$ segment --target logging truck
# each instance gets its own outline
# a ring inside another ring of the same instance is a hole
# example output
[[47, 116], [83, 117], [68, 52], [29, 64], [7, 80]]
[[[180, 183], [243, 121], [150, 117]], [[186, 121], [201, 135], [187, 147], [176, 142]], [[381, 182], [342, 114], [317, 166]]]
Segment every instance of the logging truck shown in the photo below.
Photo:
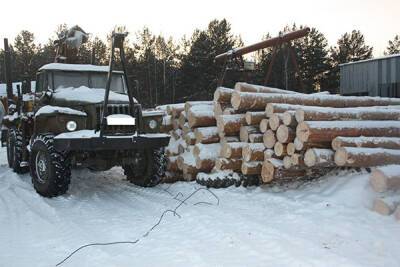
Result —
[[[8, 166], [18, 173], [30, 172], [34, 189], [42, 196], [53, 197], [66, 193], [70, 183], [71, 167], [86, 167], [93, 171], [102, 171], [121, 165], [129, 181], [140, 186], [152, 186], [158, 183], [164, 171], [165, 163], [163, 148], [169, 143], [169, 135], [159, 133], [163, 114], [156, 111], [143, 112], [141, 106], [133, 96], [133, 90], [129, 86], [126, 72], [123, 45], [126, 33], [113, 33], [109, 67], [89, 64], [71, 64], [72, 52], [78, 50], [73, 45], [82, 43], [82, 30], [76, 28], [59, 42], [56, 62], [45, 65], [38, 70], [36, 89], [31, 98], [19, 97], [16, 104], [8, 98], [8, 113], [3, 120], [4, 128], [2, 134], [6, 138]], [[118, 49], [123, 71], [114, 70], [115, 60], [115, 49]], [[77, 37], [81, 39], [76, 42]]]

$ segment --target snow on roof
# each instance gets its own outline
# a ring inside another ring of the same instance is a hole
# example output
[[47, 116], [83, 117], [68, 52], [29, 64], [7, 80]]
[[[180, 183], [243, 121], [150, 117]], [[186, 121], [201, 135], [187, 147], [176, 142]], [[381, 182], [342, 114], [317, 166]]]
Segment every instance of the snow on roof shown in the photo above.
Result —
[[109, 70], [109, 66], [102, 66], [87, 64], [75, 64], [55, 63], [51, 63], [43, 66], [39, 69], [39, 71], [44, 70], [53, 70], [64, 71], [68, 71], [97, 72], [108, 72]]
[[[63, 88], [57, 88], [53, 94], [53, 98], [60, 100], [71, 101], [80, 101], [88, 103], [100, 103], [104, 101], [105, 89], [99, 88], [90, 88], [83, 86], [76, 88], [71, 87]], [[119, 101], [129, 103], [129, 99], [127, 95], [116, 93], [110, 90], [109, 95], [109, 102], [117, 102]], [[137, 103], [136, 99], [133, 101]]]
[[394, 55], [390, 55], [374, 58], [363, 60], [361, 60], [353, 62], [349, 62], [341, 64], [338, 65], [340, 66], [344, 66], [354, 64], [363, 63], [373, 61], [379, 60], [388, 59], [396, 57], [400, 57], [400, 54], [392, 54]]

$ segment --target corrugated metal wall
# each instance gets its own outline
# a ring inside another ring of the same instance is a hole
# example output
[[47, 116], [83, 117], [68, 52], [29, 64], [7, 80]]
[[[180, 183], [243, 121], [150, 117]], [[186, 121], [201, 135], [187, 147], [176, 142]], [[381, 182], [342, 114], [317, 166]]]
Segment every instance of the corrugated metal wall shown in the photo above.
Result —
[[400, 97], [400, 55], [396, 55], [391, 57], [381, 58], [340, 65], [340, 93], [343, 95], [360, 95], [381, 96]]

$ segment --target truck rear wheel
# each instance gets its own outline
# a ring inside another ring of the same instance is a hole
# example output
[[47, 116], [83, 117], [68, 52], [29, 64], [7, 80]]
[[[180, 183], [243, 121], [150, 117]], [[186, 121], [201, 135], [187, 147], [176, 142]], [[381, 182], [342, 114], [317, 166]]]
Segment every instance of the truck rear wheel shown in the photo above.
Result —
[[13, 171], [19, 174], [23, 174], [29, 172], [29, 167], [27, 166], [22, 166], [20, 165], [24, 162], [23, 157], [23, 150], [27, 148], [24, 147], [23, 141], [23, 137], [20, 131], [18, 130], [11, 129], [8, 131], [7, 138], [7, 158], [9, 167], [13, 169]]
[[61, 195], [67, 192], [70, 182], [71, 173], [69, 163], [65, 156], [54, 149], [53, 142], [53, 136], [47, 135], [39, 135], [34, 140], [32, 145], [30, 161], [30, 171], [34, 188], [39, 194], [45, 197], [53, 197]]
[[123, 166], [124, 172], [130, 182], [136, 185], [144, 187], [150, 187], [154, 186], [158, 184], [165, 173], [166, 164], [166, 160], [163, 149], [157, 149], [153, 150], [149, 148], [138, 154], [140, 155], [136, 164], [125, 165]]

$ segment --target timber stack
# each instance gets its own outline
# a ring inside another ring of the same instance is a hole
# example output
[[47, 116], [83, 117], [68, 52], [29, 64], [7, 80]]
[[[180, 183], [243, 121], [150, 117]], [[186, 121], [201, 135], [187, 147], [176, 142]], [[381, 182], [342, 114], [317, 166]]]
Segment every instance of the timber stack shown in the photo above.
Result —
[[170, 122], [171, 146], [166, 150], [170, 161], [168, 168], [170, 172], [179, 174], [187, 180], [193, 180], [199, 172], [204, 180], [204, 173], [229, 172], [239, 173], [242, 177], [255, 177], [262, 183], [293, 180], [299, 178], [319, 176], [335, 168], [342, 167], [367, 168], [391, 164], [400, 164], [400, 99], [375, 97], [340, 96], [323, 93], [308, 94], [239, 82], [233, 89], [221, 87], [216, 89], [213, 101], [199, 101], [167, 106], [166, 122]]

